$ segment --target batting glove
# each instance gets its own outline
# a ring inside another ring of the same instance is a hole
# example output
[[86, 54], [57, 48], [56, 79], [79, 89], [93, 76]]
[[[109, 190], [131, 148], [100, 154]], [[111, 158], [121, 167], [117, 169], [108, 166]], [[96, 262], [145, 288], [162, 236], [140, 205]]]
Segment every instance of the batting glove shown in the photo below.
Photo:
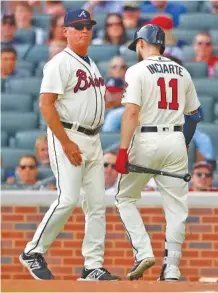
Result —
[[128, 156], [127, 149], [125, 148], [121, 148], [118, 150], [118, 154], [116, 162], [116, 171], [122, 174], [126, 174], [130, 173], [126, 170], [126, 166], [129, 160], [128, 161]]

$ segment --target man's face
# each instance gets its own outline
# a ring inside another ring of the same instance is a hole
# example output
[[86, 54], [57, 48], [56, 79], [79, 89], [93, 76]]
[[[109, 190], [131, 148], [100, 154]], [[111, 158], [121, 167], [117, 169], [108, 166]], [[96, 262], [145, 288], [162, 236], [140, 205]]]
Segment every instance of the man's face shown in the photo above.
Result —
[[199, 167], [193, 171], [192, 178], [192, 186], [194, 190], [199, 191], [203, 191], [211, 188], [212, 186], [213, 178], [212, 174], [207, 168], [203, 167]]
[[115, 165], [117, 156], [113, 154], [109, 153], [108, 153], [104, 155], [104, 168], [105, 180], [105, 184], [106, 188], [112, 187], [115, 183], [117, 179], [118, 174], [116, 170], [115, 169]]
[[19, 165], [17, 169], [18, 174], [20, 177], [22, 183], [25, 184], [35, 184], [37, 180], [38, 170], [35, 162], [32, 158], [28, 158], [22, 158]]
[[32, 14], [31, 11], [26, 8], [22, 6], [17, 6], [15, 12], [15, 16], [16, 22], [20, 23], [29, 24], [31, 25]]
[[[80, 23], [76, 23], [74, 26], [76, 27], [68, 27], [64, 29], [64, 32], [69, 44], [70, 44], [78, 48], [81, 48], [88, 47], [91, 41], [92, 37], [92, 25], [88, 24]], [[90, 28], [91, 26], [91, 30]]]
[[1, 54], [1, 67], [3, 72], [9, 74], [13, 72], [15, 70], [16, 66], [16, 55], [14, 53], [10, 52], [5, 52]]
[[204, 57], [208, 57], [212, 56], [213, 48], [213, 46], [212, 41], [210, 36], [204, 35], [199, 34], [198, 36], [197, 34], [194, 44], [194, 48], [196, 56]]
[[218, 13], [218, 1], [214, 0], [210, 0], [212, 7], [212, 13]]
[[1, 24], [1, 34], [2, 40], [8, 39], [6, 40], [11, 40], [15, 37], [14, 36], [16, 30], [16, 26], [12, 24], [9, 23], [11, 22], [7, 22], [6, 20], [6, 22]]
[[38, 156], [40, 159], [41, 160], [49, 160], [48, 147], [47, 141], [41, 141], [38, 146]]

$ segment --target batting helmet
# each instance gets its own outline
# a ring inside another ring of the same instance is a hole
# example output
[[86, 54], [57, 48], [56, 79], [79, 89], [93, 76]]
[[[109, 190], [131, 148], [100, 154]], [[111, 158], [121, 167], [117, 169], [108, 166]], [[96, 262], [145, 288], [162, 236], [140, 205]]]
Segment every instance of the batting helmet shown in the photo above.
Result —
[[160, 52], [162, 55], [165, 49], [165, 33], [162, 28], [156, 25], [149, 24], [144, 26], [137, 31], [136, 32], [134, 37], [134, 41], [127, 47], [131, 50], [136, 51], [136, 44], [138, 39], [142, 39], [146, 41], [147, 43], [152, 44], [157, 44], [161, 46]]

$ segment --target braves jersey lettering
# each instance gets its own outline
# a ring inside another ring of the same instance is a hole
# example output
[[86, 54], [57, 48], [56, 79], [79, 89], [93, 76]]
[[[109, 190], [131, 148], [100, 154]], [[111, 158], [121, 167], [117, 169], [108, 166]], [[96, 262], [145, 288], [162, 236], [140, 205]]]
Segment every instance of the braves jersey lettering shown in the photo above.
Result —
[[80, 69], [78, 71], [77, 69], [76, 75], [78, 78], [77, 84], [76, 85], [74, 89], [74, 93], [77, 93], [78, 91], [79, 90], [84, 91], [91, 86], [96, 87], [104, 86], [104, 81], [101, 77], [93, 79], [91, 76], [87, 76], [87, 73], [84, 71]]
[[154, 64], [147, 65], [148, 70], [152, 73], [151, 74], [159, 73], [170, 74], [176, 74], [181, 76], [182, 78], [183, 76], [183, 68], [177, 65], [167, 64], [154, 63]]

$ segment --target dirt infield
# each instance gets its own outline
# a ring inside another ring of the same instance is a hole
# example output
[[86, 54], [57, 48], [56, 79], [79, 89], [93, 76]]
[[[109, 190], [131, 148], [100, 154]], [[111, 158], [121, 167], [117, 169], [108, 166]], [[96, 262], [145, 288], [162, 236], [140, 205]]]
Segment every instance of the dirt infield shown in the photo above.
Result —
[[206, 291], [214, 292], [218, 292], [218, 283], [210, 283], [180, 282], [158, 282], [136, 281], [126, 281], [104, 282], [92, 282], [66, 281], [55, 280], [53, 281], [41, 281], [41, 282], [33, 280], [2, 280], [2, 292], [65, 292], [208, 292]]

